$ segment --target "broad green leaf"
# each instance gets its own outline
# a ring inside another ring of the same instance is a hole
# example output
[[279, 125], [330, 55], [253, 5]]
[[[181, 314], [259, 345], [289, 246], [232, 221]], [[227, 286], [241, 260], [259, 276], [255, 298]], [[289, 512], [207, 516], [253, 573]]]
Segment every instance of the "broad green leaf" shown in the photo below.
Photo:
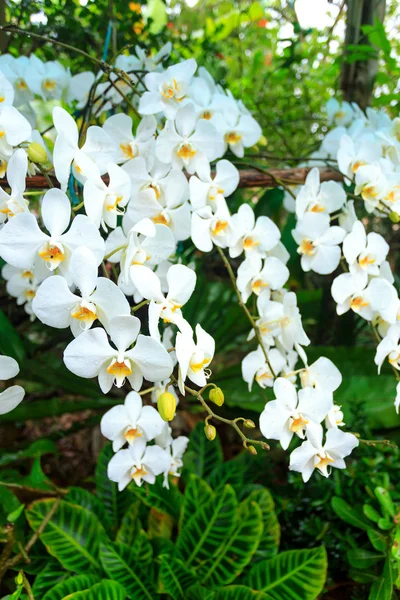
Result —
[[374, 565], [380, 560], [385, 559], [385, 554], [360, 548], [356, 548], [347, 552], [347, 556], [350, 564], [354, 567], [358, 569], [362, 569], [367, 568]]
[[384, 570], [382, 576], [377, 579], [373, 584], [371, 588], [368, 600], [391, 600], [393, 591], [393, 575], [391, 561], [389, 557], [388, 557], [385, 563]]
[[139, 531], [141, 528], [141, 524], [139, 518], [139, 510], [141, 502], [138, 500], [130, 505], [122, 519], [121, 524], [118, 530], [116, 538], [116, 542], [125, 544], [129, 546], [133, 544]]
[[204, 434], [204, 422], [199, 422], [192, 431], [190, 435], [190, 441], [185, 456], [184, 463], [186, 468], [200, 477], [207, 478], [216, 466], [222, 463], [222, 449], [218, 435], [213, 441], [209, 441]]
[[215, 592], [212, 591], [204, 587], [199, 584], [195, 584], [189, 588], [186, 592], [186, 596], [185, 600], [214, 600]]
[[125, 600], [127, 594], [123, 587], [117, 582], [105, 579], [91, 587], [87, 596], [87, 600]]
[[367, 531], [367, 535], [373, 547], [377, 550], [381, 552], [385, 552], [387, 548], [388, 542], [388, 537], [376, 530], [372, 529]]
[[231, 486], [227, 485], [224, 489], [210, 504], [204, 505], [190, 518], [184, 523], [178, 537], [176, 545], [182, 556], [187, 567], [192, 565], [198, 566], [205, 560], [209, 559], [222, 549], [225, 542], [229, 539], [237, 524], [237, 498]]
[[107, 473], [108, 464], [114, 454], [112, 450], [111, 444], [107, 444], [102, 450], [99, 455], [96, 468], [95, 477], [97, 496], [100, 502], [103, 506], [106, 514], [108, 522], [113, 530], [116, 531], [121, 521], [123, 516], [130, 505], [134, 501], [127, 489], [119, 493], [117, 484], [109, 479]]
[[186, 567], [180, 559], [166, 555], [159, 556], [160, 566], [159, 576], [161, 580], [163, 593], [167, 593], [175, 600], [181, 599], [186, 600], [185, 591], [196, 583], [197, 579], [193, 572]]
[[101, 544], [100, 556], [102, 565], [110, 579], [117, 582], [123, 586], [131, 600], [154, 600], [155, 589], [152, 581], [148, 576], [145, 568], [141, 568], [137, 560], [136, 554], [131, 552], [130, 548], [122, 544]]
[[265, 592], [270, 600], [282, 600], [286, 598], [293, 600], [315, 600], [322, 590], [325, 582], [327, 570], [327, 558], [325, 548], [323, 546], [310, 550], [294, 550], [281, 553], [271, 559], [260, 562], [253, 566], [245, 580], [248, 585], [253, 589]]
[[72, 593], [87, 590], [99, 579], [93, 575], [88, 575], [84, 574], [70, 577], [64, 581], [57, 584], [49, 591], [43, 596], [43, 600], [62, 600], [66, 596]]
[[[53, 516], [46, 526], [40, 538], [50, 554], [56, 558], [65, 569], [80, 573], [98, 572], [100, 568], [98, 553], [101, 540], [105, 537], [104, 529], [95, 515], [83, 508], [61, 501]], [[56, 501], [52, 498], [33, 502], [29, 507], [26, 513], [29, 522], [34, 532], [39, 528]]]
[[203, 505], [211, 503], [216, 496], [206, 481], [194, 474], [191, 474], [185, 489], [180, 522], [182, 524], [194, 514]]
[[203, 563], [198, 570], [200, 577], [202, 583], [215, 587], [229, 584], [236, 579], [250, 562], [254, 553], [258, 547], [263, 531], [263, 525], [262, 512], [258, 504], [254, 501], [248, 499], [239, 505], [237, 510], [238, 514], [238, 525], [216, 555]]
[[83, 590], [85, 591], [72, 592], [74, 593], [68, 595], [63, 598], [63, 600], [89, 600], [89, 598], [90, 590]]
[[382, 487], [377, 486], [374, 490], [376, 496], [381, 506], [384, 516], [387, 518], [391, 517], [392, 519], [394, 516], [396, 511], [389, 491]]
[[23, 341], [20, 335], [1, 309], [0, 312], [0, 329], [1, 333], [0, 338], [0, 354], [12, 357], [18, 362], [21, 369], [25, 356], [25, 349]]
[[[269, 596], [261, 592], [255, 591], [248, 587], [241, 585], [232, 585], [216, 591], [214, 596], [213, 596], [212, 600], [269, 600]], [[283, 597], [280, 599], [283, 600]]]
[[227, 461], [222, 464], [217, 466], [206, 479], [214, 491], [217, 491], [228, 483], [237, 490], [241, 489], [243, 487], [245, 475], [245, 469], [243, 464], [237, 459], [232, 459], [234, 460]]
[[355, 527], [362, 529], [366, 531], [374, 529], [370, 522], [369, 522], [361, 516], [362, 512], [352, 507], [343, 499], [338, 497], [333, 497], [331, 503], [333, 509], [337, 516], [347, 523]]
[[70, 577], [71, 574], [62, 569], [61, 565], [49, 560], [49, 564], [40, 572], [36, 576], [32, 586], [32, 589], [34, 596], [42, 598], [45, 594], [57, 584]]
[[263, 532], [257, 549], [253, 557], [253, 561], [263, 560], [261, 559], [271, 558], [277, 554], [280, 540], [280, 527], [278, 519], [275, 512], [274, 502], [270, 493], [266, 488], [261, 488], [263, 489], [255, 490], [248, 495], [248, 500], [257, 502], [261, 510], [263, 522]]
[[162, 479], [158, 478], [154, 484], [150, 485], [146, 485], [139, 487], [133, 483], [129, 486], [128, 490], [134, 494], [138, 498], [147, 506], [151, 508], [154, 508], [163, 513], [170, 515], [175, 521], [179, 521], [180, 510], [183, 497], [176, 485], [170, 485], [170, 489], [163, 487]]
[[83, 488], [71, 486], [68, 492], [64, 497], [64, 500], [68, 502], [82, 507], [95, 514], [99, 519], [103, 526], [107, 527], [109, 524], [108, 519], [108, 515], [105, 511], [103, 505], [95, 495]]
[[29, 458], [35, 458], [39, 457], [44, 454], [57, 454], [58, 450], [56, 444], [50, 440], [41, 439], [34, 442], [29, 446], [23, 450], [18, 451], [10, 453], [3, 453], [0, 457], [0, 468], [19, 460], [23, 460]]

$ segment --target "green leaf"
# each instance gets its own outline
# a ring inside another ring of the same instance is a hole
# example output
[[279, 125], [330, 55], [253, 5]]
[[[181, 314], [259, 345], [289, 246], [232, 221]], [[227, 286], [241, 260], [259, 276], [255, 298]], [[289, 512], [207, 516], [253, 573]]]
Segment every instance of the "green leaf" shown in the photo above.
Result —
[[349, 561], [352, 566], [358, 569], [362, 569], [367, 568], [374, 565], [380, 560], [385, 559], [385, 554], [377, 552], [370, 551], [365, 549], [357, 548], [358, 549], [348, 550], [347, 555]]
[[199, 584], [195, 584], [195, 585], [190, 587], [186, 592], [186, 596], [185, 600], [214, 600], [215, 593], [208, 589], [203, 587]]
[[229, 539], [237, 524], [237, 498], [231, 486], [227, 485], [221, 493], [209, 504], [201, 506], [199, 510], [190, 518], [183, 525], [182, 529], [179, 534], [176, 545], [184, 559], [186, 566], [195, 565], [199, 565], [205, 560], [209, 559], [220, 551], [225, 542]]
[[70, 576], [58, 563], [49, 562], [36, 576], [32, 587], [32, 589], [34, 596], [42, 598], [50, 589], [53, 589], [56, 584], [60, 583]]
[[244, 465], [237, 459], [232, 459], [234, 460], [227, 461], [215, 468], [207, 479], [208, 482], [214, 491], [218, 490], [228, 483], [238, 490], [242, 488], [244, 483], [245, 471]]
[[184, 460], [185, 468], [202, 478], [206, 478], [218, 464], [222, 464], [223, 457], [220, 441], [218, 435], [213, 441], [209, 441], [204, 434], [204, 426], [203, 422], [199, 422], [192, 431], [190, 435], [190, 442], [186, 451]]
[[125, 600], [127, 594], [123, 587], [117, 582], [105, 579], [91, 587], [87, 596], [87, 600]]
[[211, 503], [216, 496], [206, 481], [194, 474], [190, 474], [184, 493], [184, 497], [182, 505], [181, 520], [180, 518], [181, 524], [186, 522], [201, 506]]
[[143, 13], [146, 21], [151, 19], [151, 24], [149, 28], [150, 33], [155, 34], [159, 34], [162, 29], [164, 28], [167, 23], [168, 19], [165, 3], [161, 0], [149, 0], [144, 6]]
[[356, 527], [362, 529], [366, 531], [373, 529], [370, 523], [364, 519], [360, 515], [360, 511], [355, 508], [351, 507], [346, 501], [341, 498], [337, 497], [333, 497], [331, 503], [333, 509], [337, 516], [347, 523]]
[[102, 524], [106, 527], [109, 525], [108, 516], [104, 509], [103, 505], [98, 498], [87, 490], [83, 488], [71, 486], [68, 492], [64, 497], [64, 500], [68, 502], [82, 507], [95, 514], [99, 519]]
[[377, 550], [381, 552], [385, 552], [387, 548], [387, 544], [388, 540], [387, 536], [376, 530], [372, 529], [371, 529], [367, 531], [367, 533], [368, 537], [373, 547]]
[[88, 575], [84, 574], [70, 577], [66, 580], [61, 582], [56, 585], [49, 591], [44, 595], [43, 600], [62, 600], [66, 596], [73, 593], [89, 589], [98, 579], [95, 575]]
[[159, 574], [162, 584], [162, 592], [168, 594], [175, 600], [181, 599], [186, 600], [185, 591], [196, 583], [197, 579], [193, 572], [186, 567], [180, 559], [167, 555], [163, 555], [159, 557], [161, 566]]
[[132, 503], [129, 507], [122, 519], [121, 524], [118, 530], [116, 538], [116, 542], [125, 544], [131, 546], [134, 542], [138, 533], [141, 528], [141, 525], [138, 514], [139, 516], [140, 500]]
[[158, 478], [154, 484], [138, 487], [134, 482], [129, 486], [128, 490], [134, 494], [138, 498], [147, 506], [151, 508], [154, 508], [163, 513], [170, 515], [175, 521], [179, 520], [181, 505], [183, 498], [176, 485], [171, 485], [169, 490], [163, 486], [162, 479]]
[[253, 566], [248, 575], [245, 582], [252, 588], [266, 593], [271, 600], [282, 600], [287, 597], [293, 600], [315, 600], [322, 590], [326, 579], [327, 565], [326, 549], [322, 546], [311, 550], [294, 550], [282, 553], [271, 559], [260, 562]]
[[238, 516], [237, 520], [238, 524], [237, 528], [232, 532], [229, 538], [221, 548], [217, 555], [204, 562], [200, 567], [198, 571], [203, 584], [209, 583], [212, 587], [226, 585], [235, 580], [249, 563], [260, 542], [263, 530], [263, 525], [262, 512], [258, 504], [254, 501], [248, 499], [239, 505], [237, 510]]
[[42, 455], [47, 454], [57, 454], [58, 450], [56, 444], [50, 440], [44, 439], [40, 439], [32, 443], [29, 447], [19, 451], [11, 453], [3, 453], [0, 457], [0, 468], [19, 460], [24, 460], [28, 458], [36, 458]]
[[280, 541], [280, 527], [278, 519], [276, 515], [274, 502], [270, 493], [266, 488], [261, 488], [263, 489], [255, 490], [247, 497], [251, 501], [255, 501], [261, 509], [263, 522], [263, 532], [257, 549], [253, 558], [255, 562], [262, 559], [271, 558], [277, 554]]
[[102, 450], [99, 455], [96, 468], [95, 477], [97, 496], [104, 509], [109, 524], [112, 530], [116, 531], [120, 523], [123, 516], [130, 505], [133, 501], [132, 495], [126, 490], [119, 493], [117, 484], [109, 479], [107, 473], [108, 464], [114, 454], [112, 450], [111, 444], [107, 444]]
[[10, 523], [14, 523], [21, 515], [24, 511], [25, 507], [25, 505], [20, 505], [18, 508], [7, 515], [7, 521]]
[[[54, 514], [41, 535], [41, 539], [50, 554], [59, 560], [63, 567], [77, 573], [99, 572], [100, 567], [98, 555], [100, 542], [105, 536], [104, 529], [95, 515], [83, 508], [61, 501]], [[57, 500], [51, 498], [34, 502], [29, 507], [26, 514], [31, 527], [35, 531], [39, 528]]]
[[129, 547], [121, 544], [102, 544], [100, 551], [101, 562], [105, 571], [110, 578], [123, 586], [129, 596], [130, 600], [153, 600], [156, 591], [152, 582], [148, 576], [146, 571], [139, 566], [136, 555]]
[[382, 576], [377, 579], [373, 584], [371, 588], [368, 600], [391, 600], [393, 592], [393, 575], [391, 563], [389, 558], [387, 558]]
[[1, 333], [0, 340], [0, 354], [13, 357], [19, 364], [20, 368], [25, 358], [25, 349], [23, 341], [19, 334], [2, 310], [0, 310], [0, 329]]
[[374, 508], [370, 505], [368, 504], [364, 504], [363, 507], [363, 512], [366, 517], [376, 523], [378, 522], [381, 517], [380, 513]]
[[[241, 585], [232, 585], [216, 591], [215, 595], [213, 596], [212, 600], [269, 600], [269, 596], [261, 592], [255, 591], [248, 587]], [[283, 597], [280, 599], [283, 600]]]
[[392, 517], [393, 518], [395, 514], [395, 508], [392, 500], [389, 491], [382, 487], [377, 486], [374, 490], [376, 496], [381, 506], [383, 513], [386, 518]]

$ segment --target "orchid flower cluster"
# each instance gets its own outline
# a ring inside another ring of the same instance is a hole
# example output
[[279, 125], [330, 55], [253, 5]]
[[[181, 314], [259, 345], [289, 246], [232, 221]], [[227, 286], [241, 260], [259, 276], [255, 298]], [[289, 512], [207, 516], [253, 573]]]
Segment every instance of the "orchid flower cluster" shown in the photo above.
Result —
[[[78, 105], [90, 97], [96, 75], [89, 86], [81, 73], [72, 78], [66, 71], [52, 89], [35, 58], [1, 60], [0, 153], [11, 193], [0, 190], [0, 256], [6, 263], [2, 272], [8, 293], [34, 318], [53, 328], [70, 329], [73, 339], [64, 350], [65, 367], [81, 378], [96, 378], [104, 395], [114, 388], [131, 388], [123, 404], [117, 404], [102, 417], [101, 431], [111, 441], [115, 454], [109, 464], [109, 476], [122, 490], [130, 483], [154, 482], [157, 475], [163, 474], [166, 487], [169, 475], [178, 476], [188, 439], [183, 435], [173, 440], [168, 422], [174, 417], [178, 397], [174, 385], [182, 395], [193, 392], [186, 384], [190, 381], [202, 391], [209, 385], [210, 367], [215, 351], [215, 339], [197, 323], [194, 331], [185, 318], [185, 307], [196, 287], [196, 274], [191, 266], [180, 263], [178, 244], [190, 238], [196, 248], [205, 253], [216, 248], [231, 269], [225, 249], [233, 260], [244, 257], [233, 280], [243, 307], [253, 293], [257, 299], [258, 315], [248, 337], [257, 339], [257, 349], [243, 358], [242, 375], [250, 390], [255, 381], [260, 388], [273, 387], [276, 399], [268, 403], [260, 419], [260, 430], [267, 439], [278, 439], [285, 450], [294, 435], [304, 441], [291, 455], [290, 467], [308, 480], [315, 468], [326, 477], [333, 467], [345, 468], [344, 458], [359, 444], [356, 436], [342, 431], [343, 414], [332, 398], [342, 379], [339, 370], [324, 356], [309, 366], [303, 347], [310, 343], [303, 328], [295, 294], [284, 287], [289, 277], [287, 252], [280, 240], [280, 231], [270, 218], [255, 216], [250, 204], [243, 204], [233, 216], [225, 199], [239, 186], [239, 172], [232, 162], [222, 158], [228, 149], [238, 158], [261, 138], [261, 128], [243, 104], [215, 83], [209, 73], [191, 58], [163, 69], [160, 63], [170, 50], [165, 48], [151, 60], [142, 58], [143, 78], [131, 77], [140, 93], [132, 97], [132, 106], [141, 118], [135, 130], [132, 117], [120, 111], [101, 120], [101, 126], [85, 124], [79, 130], [76, 120], [60, 104], [52, 112], [55, 134], [54, 149], [14, 104], [23, 80], [31, 94], [65, 100], [81, 85], [82, 94], [71, 95]], [[318, 265], [334, 264], [340, 260], [338, 245], [345, 237], [344, 227], [330, 228], [328, 208], [315, 212], [304, 202], [304, 219], [310, 214], [319, 218], [311, 230], [323, 240]], [[44, 193], [39, 207], [25, 196], [26, 175], [38, 172], [55, 177], [59, 185]], [[113, 93], [126, 97], [126, 80], [116, 79], [110, 97], [104, 88], [107, 108], [117, 105]], [[149, 335], [140, 334], [141, 322], [133, 313], [146, 304]], [[138, 68], [134, 58], [120, 56], [126, 73]], [[142, 396], [149, 393], [158, 406], [143, 405]], [[305, 251], [314, 243], [314, 237], [299, 243]], [[59, 72], [57, 63], [45, 70], [48, 76]], [[206, 433], [212, 440], [213, 434], [206, 419]], [[299, 357], [305, 368], [294, 370]], [[143, 389], [144, 379], [154, 385]]]
[[[313, 163], [335, 165], [343, 176], [345, 185], [332, 181], [320, 182], [319, 169], [312, 168], [304, 185], [293, 191], [287, 190], [285, 200], [286, 207], [296, 213], [298, 223], [292, 235], [297, 243], [303, 270], [325, 275], [335, 273], [331, 289], [332, 296], [336, 303], [338, 316], [352, 310], [368, 322], [379, 340], [375, 360], [379, 373], [386, 358], [393, 369], [396, 379], [400, 381], [400, 301], [388, 259], [389, 245], [382, 235], [371, 230], [367, 232], [366, 227], [381, 219], [389, 218], [390, 222], [396, 224], [400, 221], [400, 118], [392, 119], [382, 110], [378, 111], [368, 108], [365, 114], [356, 105], [331, 99], [327, 106], [328, 117], [334, 126], [325, 137], [320, 148], [313, 156]], [[400, 383], [397, 383], [395, 406], [398, 413], [400, 403]], [[362, 219], [356, 214], [363, 209], [367, 217]]]

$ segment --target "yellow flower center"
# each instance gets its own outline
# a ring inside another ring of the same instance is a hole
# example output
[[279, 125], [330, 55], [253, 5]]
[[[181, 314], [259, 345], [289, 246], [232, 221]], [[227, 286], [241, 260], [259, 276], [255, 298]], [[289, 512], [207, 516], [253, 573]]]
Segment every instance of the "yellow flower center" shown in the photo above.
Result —
[[359, 262], [360, 266], [364, 267], [368, 267], [367, 266], [375, 263], [376, 261], [375, 257], [374, 257], [371, 255], [366, 255], [366, 256], [359, 260]]
[[168, 219], [163, 213], [159, 213], [159, 214], [153, 217], [152, 216], [152, 221], [157, 224], [169, 225], [169, 221]]
[[315, 248], [312, 241], [307, 239], [303, 239], [301, 243], [299, 249], [301, 254], [309, 256], [313, 255], [315, 251]]
[[90, 325], [98, 318], [95, 312], [84, 306], [78, 305], [71, 312], [71, 316], [79, 321], [86, 323], [90, 322]]
[[365, 161], [359, 160], [357, 161], [356, 161], [352, 164], [351, 169], [353, 173], [356, 173], [358, 169], [362, 166], [365, 166], [367, 163]]
[[316, 465], [315, 463], [315, 468], [319, 469], [322, 473], [326, 472], [327, 468], [329, 464], [334, 462], [334, 458], [333, 460], [327, 453], [324, 458], [319, 455], [316, 456], [320, 459]]
[[246, 236], [243, 241], [243, 248], [246, 250], [252, 250], [252, 249], [260, 244], [261, 243], [250, 236]]
[[298, 418], [294, 419], [289, 427], [290, 430], [295, 433], [301, 433], [305, 427], [309, 422], [308, 420], [304, 418], [300, 415]]
[[131, 444], [135, 441], [134, 440], [143, 435], [138, 428], [129, 427], [126, 431], [125, 430], [124, 436], [128, 443]]
[[185, 143], [180, 146], [180, 147], [177, 153], [177, 156], [183, 160], [191, 160], [197, 153], [197, 152], [189, 143]]
[[230, 132], [225, 135], [225, 141], [229, 144], [234, 145], [238, 143], [242, 138], [242, 136], [236, 132], [232, 131], [234, 132]]
[[228, 221], [218, 219], [212, 228], [212, 232], [214, 236], [218, 235], [224, 231], [228, 225]]
[[365, 301], [365, 300], [362, 296], [358, 296], [358, 297], [353, 298], [350, 303], [350, 307], [355, 311], [360, 310], [360, 309], [369, 305], [369, 303]]
[[126, 157], [129, 159], [135, 158], [136, 154], [134, 150], [134, 149], [130, 143], [121, 143], [120, 145], [120, 149], [121, 149], [125, 157]]
[[43, 82], [43, 86], [45, 90], [49, 91], [53, 91], [55, 88], [57, 84], [58, 83], [54, 80], [51, 79], [47, 79]]
[[60, 247], [54, 244], [48, 243], [44, 244], [38, 252], [39, 256], [48, 264], [47, 266], [52, 270], [58, 267], [59, 264], [64, 261], [66, 257], [64, 253]]

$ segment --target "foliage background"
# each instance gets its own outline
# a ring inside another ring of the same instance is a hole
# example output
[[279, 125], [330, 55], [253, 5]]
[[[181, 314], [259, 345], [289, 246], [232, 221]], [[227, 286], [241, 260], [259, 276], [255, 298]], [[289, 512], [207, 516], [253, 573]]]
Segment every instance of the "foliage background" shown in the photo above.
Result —
[[[173, 42], [173, 60], [192, 56], [243, 101], [261, 123], [264, 134], [254, 156], [246, 157], [251, 164], [262, 156], [268, 165], [296, 165], [317, 148], [328, 127], [323, 105], [334, 94], [339, 96], [346, 10], [338, 0], [333, 3], [331, 24], [323, 29], [300, 27], [292, 1], [202, 1], [193, 7], [180, 1], [151, 0], [147, 3], [103, 0], [35, 0], [6, 2], [6, 22], [63, 41], [96, 56], [102, 56], [109, 21], [114, 25], [108, 59], [124, 48], [131, 51], [137, 42], [150, 50], [158, 49], [167, 41]], [[14, 356], [21, 364], [21, 382], [27, 390], [27, 399], [13, 413], [0, 417], [1, 481], [39, 489], [49, 478], [58, 486], [82, 485], [92, 490], [96, 460], [103, 443], [97, 426], [105, 409], [122, 400], [118, 392], [101, 398], [96, 382], [77, 379], [64, 368], [61, 358], [69, 333], [46, 328], [30, 319], [10, 301], [2, 283], [0, 287], [0, 352]], [[325, 480], [318, 473], [306, 487], [298, 474], [287, 474], [287, 456], [274, 444], [270, 453], [254, 458], [252, 480], [271, 489], [282, 531], [280, 550], [313, 548], [323, 543], [328, 550], [329, 568], [324, 598], [368, 599], [371, 582], [354, 572], [346, 554], [356, 547], [369, 549], [366, 531], [345, 526], [329, 503], [333, 495], [360, 508], [366, 501], [378, 509], [380, 505], [374, 490], [380, 486], [391, 493], [394, 504], [399, 503], [399, 450], [384, 446], [361, 446], [347, 471]], [[295, 220], [283, 209], [283, 192], [276, 190], [237, 191], [230, 200], [233, 211], [242, 201], [254, 202], [256, 213], [269, 215], [281, 226], [283, 241], [291, 253], [289, 287], [297, 292], [306, 330], [313, 343], [309, 362], [321, 355], [330, 357], [343, 373], [343, 383], [335, 399], [343, 406], [347, 425], [366, 439], [385, 437], [400, 442], [400, 420], [393, 408], [396, 382], [388, 369], [378, 378], [373, 361], [375, 343], [365, 322], [346, 315], [338, 319], [330, 293], [331, 278], [301, 273], [291, 233]], [[198, 262], [198, 292], [187, 307], [187, 319], [193, 323], [199, 322], [215, 336], [217, 352], [212, 379], [224, 389], [226, 400], [223, 410], [229, 418], [243, 414], [256, 420], [271, 392], [254, 388], [249, 394], [240, 376], [240, 361], [247, 350], [248, 325], [233, 300], [233, 294], [217, 256], [212, 253], [204, 263], [188, 243], [182, 250], [185, 259]], [[372, 104], [384, 107], [397, 117], [400, 38], [398, 34], [400, 15], [396, 0], [387, 2], [386, 31], [383, 36], [371, 33], [374, 51], [381, 60]], [[33, 52], [45, 60], [59, 59], [75, 73], [94, 66], [78, 54], [61, 52], [55, 46], [21, 36], [6, 39], [7, 50], [16, 56]], [[203, 416], [198, 406], [187, 397], [174, 424], [178, 433], [188, 433]], [[225, 459], [236, 457], [241, 449], [229, 430], [218, 428]], [[398, 286], [398, 228], [383, 230], [392, 248], [391, 260]], [[353, 48], [345, 60], [355, 60], [366, 55], [365, 47]], [[370, 563], [373, 578], [382, 572], [382, 563]]]

